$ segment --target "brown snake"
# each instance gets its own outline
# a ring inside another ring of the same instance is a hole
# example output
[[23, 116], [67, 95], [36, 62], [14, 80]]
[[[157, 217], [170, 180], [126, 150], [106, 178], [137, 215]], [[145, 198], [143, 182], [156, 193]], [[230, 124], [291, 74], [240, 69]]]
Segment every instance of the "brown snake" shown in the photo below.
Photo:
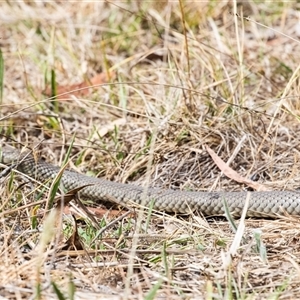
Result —
[[[91, 177], [73, 171], [65, 170], [60, 182], [66, 191], [88, 185], [79, 192], [81, 198], [88, 199], [96, 203], [107, 202], [114, 202], [126, 207], [136, 204], [148, 207], [153, 204], [153, 209], [159, 211], [183, 213], [200, 213], [206, 216], [225, 215], [224, 203], [227, 203], [229, 210], [233, 216], [240, 217], [245, 204], [247, 192], [202, 192], [167, 190], [156, 188], [145, 188], [131, 184], [124, 184]], [[300, 192], [294, 191], [262, 191], [260, 192], [249, 192], [250, 196], [247, 214], [248, 217], [274, 217], [287, 213], [293, 215], [300, 215]], [[31, 154], [25, 155], [18, 150], [9, 146], [5, 146], [1, 148], [1, 163], [8, 165], [15, 164], [17, 170], [39, 181], [44, 182], [54, 178], [61, 169], [43, 161], [36, 161]]]

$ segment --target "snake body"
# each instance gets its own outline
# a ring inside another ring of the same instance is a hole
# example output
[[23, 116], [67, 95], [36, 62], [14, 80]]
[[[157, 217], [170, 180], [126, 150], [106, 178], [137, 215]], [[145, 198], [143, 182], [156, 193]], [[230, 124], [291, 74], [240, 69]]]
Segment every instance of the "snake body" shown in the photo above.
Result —
[[[300, 193], [296, 191], [270, 191], [244, 192], [209, 192], [183, 191], [167, 189], [151, 188], [147, 189], [133, 184], [124, 184], [87, 176], [70, 170], [64, 170], [60, 183], [66, 191], [72, 190], [84, 186], [79, 193], [81, 198], [90, 200], [95, 203], [108, 202], [115, 202], [125, 207], [129, 207], [133, 204], [142, 205], [148, 207], [152, 205], [153, 209], [159, 211], [182, 213], [188, 213], [193, 212], [208, 216], [225, 215], [225, 202], [232, 216], [238, 217], [241, 216], [247, 195], [249, 193], [249, 200], [247, 214], [248, 217], [274, 217], [287, 213], [293, 215], [300, 215]], [[40, 160], [36, 161], [31, 154], [23, 154], [18, 150], [9, 146], [4, 146], [1, 150], [1, 162], [7, 165], [12, 164], [16, 164], [17, 170], [39, 181], [44, 182], [54, 179], [61, 169], [51, 164]]]

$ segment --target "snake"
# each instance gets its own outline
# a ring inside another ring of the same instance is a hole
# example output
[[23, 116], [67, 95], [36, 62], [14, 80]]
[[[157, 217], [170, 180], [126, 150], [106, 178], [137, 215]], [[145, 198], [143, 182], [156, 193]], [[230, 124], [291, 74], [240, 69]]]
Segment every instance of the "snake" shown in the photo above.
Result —
[[80, 199], [87, 199], [96, 204], [102, 204], [108, 202], [118, 204], [124, 207], [141, 206], [160, 212], [184, 214], [196, 213], [205, 216], [225, 216], [228, 212], [234, 217], [240, 217], [247, 202], [245, 217], [264, 218], [275, 218], [284, 215], [300, 215], [300, 192], [296, 191], [232, 191], [234, 192], [218, 191], [209, 192], [203, 191], [191, 191], [145, 187], [133, 184], [121, 183], [107, 180], [100, 178], [92, 177], [70, 170], [66, 170], [35, 157], [31, 152], [23, 152], [11, 146], [3, 145], [0, 149], [0, 162], [6, 166], [11, 166], [21, 173], [41, 182], [48, 182], [55, 179], [57, 175], [63, 172], [60, 178], [60, 186], [66, 191], [80, 189], [79, 194]]

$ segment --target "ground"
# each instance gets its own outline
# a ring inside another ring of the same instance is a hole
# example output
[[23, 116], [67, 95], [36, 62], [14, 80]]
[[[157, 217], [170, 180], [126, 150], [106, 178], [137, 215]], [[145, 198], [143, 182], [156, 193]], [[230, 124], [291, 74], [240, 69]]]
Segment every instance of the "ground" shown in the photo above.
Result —
[[[299, 88], [300, 35], [299, 2], [233, 1], [133, 1], [114, 2], [104, 1], [54, 1], [48, 2], [30, 1], [2, 2], [0, 13], [0, 37], [1, 55], [0, 74], [3, 90], [1, 101], [1, 139], [19, 149], [31, 149], [33, 154], [61, 167], [67, 155], [69, 168], [85, 174], [119, 182], [173, 189], [203, 191], [239, 191], [254, 188], [226, 176], [209, 154], [211, 149], [243, 178], [251, 180], [270, 190], [296, 190], [299, 186]], [[299, 218], [286, 215], [277, 219], [228, 220], [224, 217], [204, 218], [199, 211], [189, 215], [177, 215], [140, 209], [128, 212], [124, 207], [98, 207], [89, 202], [83, 203], [90, 213], [77, 209], [76, 203], [62, 209], [57, 203], [49, 212], [45, 203], [53, 198], [54, 188], [31, 180], [15, 171], [1, 177], [1, 238], [0, 295], [5, 299], [293, 299], [300, 298], [300, 273]]]

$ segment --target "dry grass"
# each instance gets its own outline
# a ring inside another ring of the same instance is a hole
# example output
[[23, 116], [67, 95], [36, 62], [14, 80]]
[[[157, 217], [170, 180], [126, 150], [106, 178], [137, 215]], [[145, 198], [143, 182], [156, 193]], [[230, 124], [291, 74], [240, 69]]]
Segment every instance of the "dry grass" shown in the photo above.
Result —
[[[38, 148], [47, 160], [59, 166], [74, 136], [72, 152], [72, 167], [79, 171], [113, 180], [167, 188], [202, 190], [241, 190], [246, 188], [222, 175], [206, 151], [207, 144], [225, 161], [229, 160], [237, 147], [242, 146], [229, 165], [241, 175], [258, 181], [273, 189], [296, 189], [299, 185], [299, 79], [300, 27], [297, 2], [245, 2], [237, 7], [229, 1], [182, 1], [154, 3], [146, 1], [110, 2], [29, 2], [1, 3], [1, 48], [5, 65], [3, 101], [1, 105], [1, 133], [15, 146], [25, 145]], [[286, 217], [278, 220], [246, 220], [242, 240], [233, 257], [229, 256], [236, 234], [230, 223], [222, 219], [205, 220], [198, 215], [182, 216], [142, 212], [137, 217], [127, 215], [109, 226], [95, 242], [91, 243], [97, 232], [88, 217], [77, 224], [85, 251], [60, 251], [51, 228], [59, 225], [58, 219], [43, 218], [43, 206], [24, 206], [47, 197], [47, 189], [41, 193], [36, 184], [26, 183], [24, 177], [15, 174], [1, 180], [1, 238], [0, 295], [7, 299], [72, 299], [74, 288], [76, 299], [264, 299], [295, 299], [300, 297], [300, 274], [299, 219]], [[109, 83], [98, 86], [82, 97], [66, 95], [58, 101], [44, 97], [42, 92], [51, 80], [51, 70], [55, 71], [56, 80], [61, 87], [76, 84], [101, 72], [117, 72]], [[63, 227], [66, 236], [74, 231], [73, 220], [65, 215]], [[112, 219], [106, 216], [98, 220], [99, 227], [104, 228]], [[233, 16], [236, 8], [240, 17]]]

